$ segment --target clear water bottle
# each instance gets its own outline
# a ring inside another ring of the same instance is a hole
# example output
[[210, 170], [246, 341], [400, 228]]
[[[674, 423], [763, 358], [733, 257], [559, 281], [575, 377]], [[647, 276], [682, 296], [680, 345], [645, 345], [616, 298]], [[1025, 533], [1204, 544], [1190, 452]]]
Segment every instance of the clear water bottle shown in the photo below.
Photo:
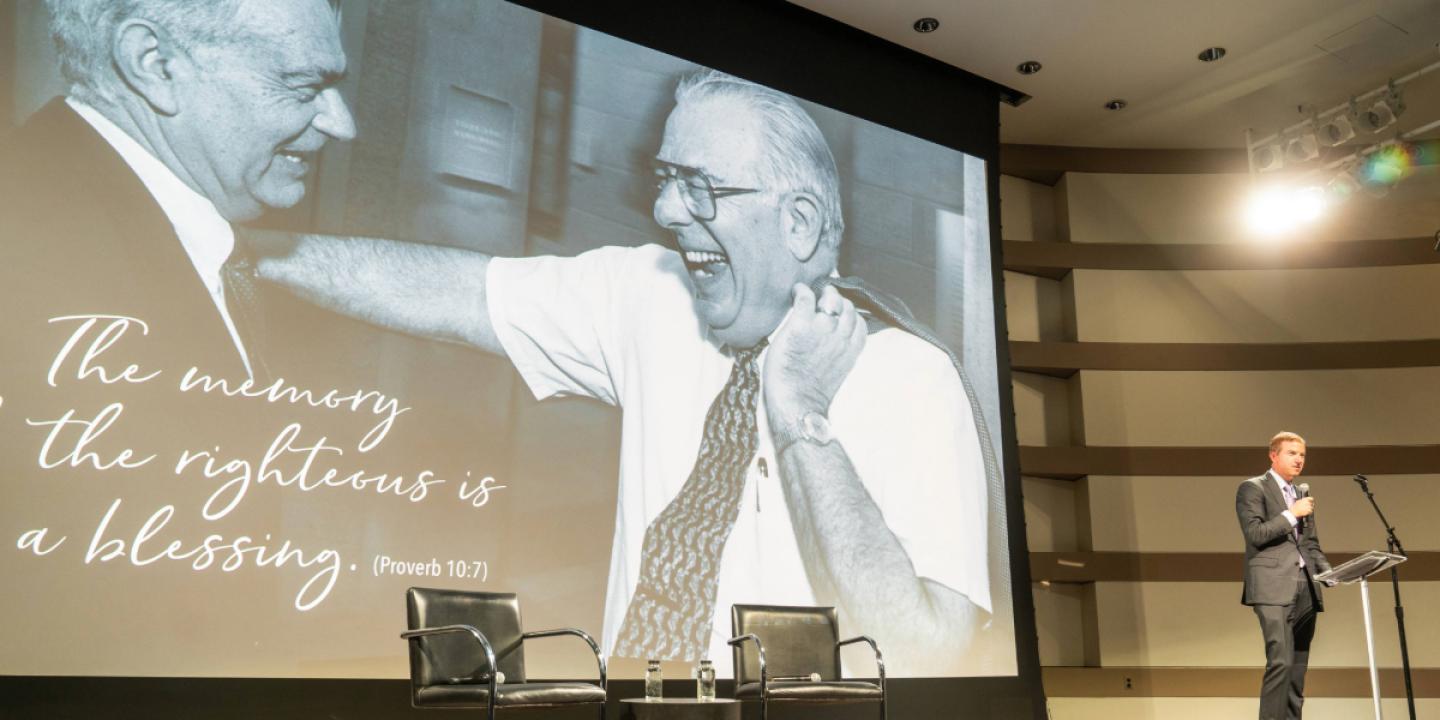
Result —
[[701, 660], [696, 670], [696, 678], [697, 682], [696, 691], [697, 700], [701, 702], [713, 701], [716, 696], [716, 674], [712, 662], [708, 660]]
[[645, 699], [648, 701], [660, 701], [663, 697], [663, 679], [660, 660], [652, 659], [647, 661], [647, 668], [645, 676]]

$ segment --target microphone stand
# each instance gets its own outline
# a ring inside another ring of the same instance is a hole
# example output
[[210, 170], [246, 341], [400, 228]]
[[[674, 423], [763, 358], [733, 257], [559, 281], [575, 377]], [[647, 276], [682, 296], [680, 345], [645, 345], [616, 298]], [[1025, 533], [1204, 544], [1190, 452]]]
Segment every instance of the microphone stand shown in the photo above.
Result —
[[[1395, 600], [1395, 612], [1398, 628], [1404, 680], [1410, 720], [1416, 720], [1415, 704], [1404, 619], [1404, 610], [1401, 600], [1398, 572], [1398, 565], [1391, 565], [1390, 573]], [[1390, 553], [1408, 557], [1395, 533], [1395, 529], [1390, 524], [1379, 507], [1364, 475], [1357, 475], [1353, 478], [1359, 485], [1377, 514], [1387, 533], [1387, 546]]]

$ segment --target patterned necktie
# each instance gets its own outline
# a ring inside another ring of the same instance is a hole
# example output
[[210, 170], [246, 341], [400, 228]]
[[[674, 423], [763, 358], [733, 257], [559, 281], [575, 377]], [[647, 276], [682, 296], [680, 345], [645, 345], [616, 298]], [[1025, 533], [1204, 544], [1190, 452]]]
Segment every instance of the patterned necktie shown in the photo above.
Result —
[[[1297, 496], [1292, 484], [1287, 482], [1282, 484], [1284, 497], [1287, 507], [1294, 505], [1297, 500]], [[1292, 534], [1297, 543], [1300, 538], [1299, 522], [1292, 528]], [[1303, 566], [1303, 557], [1301, 563]]]
[[[1292, 484], [1288, 482], [1282, 483], [1285, 499], [1287, 506], [1292, 505], [1296, 502], [1298, 496]], [[1297, 550], [1301, 539], [1300, 523], [1298, 522], [1292, 529], [1292, 536], [1297, 544]], [[1299, 555], [1299, 567], [1305, 568], [1307, 564], [1302, 550]]]
[[221, 268], [222, 287], [227, 307], [243, 345], [254, 383], [258, 385], [267, 385], [270, 381], [270, 374], [264, 359], [265, 319], [264, 310], [255, 275], [255, 265], [247, 244], [241, 234], [237, 231], [234, 248], [230, 256]]
[[756, 415], [760, 382], [756, 359], [765, 345], [764, 341], [755, 347], [735, 353], [735, 364], [728, 379], [707, 412], [699, 453], [691, 474], [677, 495], [647, 528], [643, 544], [640, 577], [617, 638], [613, 654], [624, 657], [693, 660], [705, 657], [714, 610], [722, 552], [737, 519], [748, 468], [758, 446]]
[[[1289, 511], [1290, 505], [1295, 504], [1295, 488], [1291, 487], [1289, 482], [1282, 482], [1279, 489], [1284, 491], [1284, 507]], [[1300, 536], [1299, 527], [1290, 528], [1290, 533], [1295, 534], [1296, 538]]]

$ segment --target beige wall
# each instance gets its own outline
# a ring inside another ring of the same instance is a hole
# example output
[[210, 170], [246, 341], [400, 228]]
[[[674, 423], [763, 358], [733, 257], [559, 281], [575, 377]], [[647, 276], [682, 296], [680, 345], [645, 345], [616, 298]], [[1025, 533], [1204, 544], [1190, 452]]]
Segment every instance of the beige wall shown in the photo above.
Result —
[[1397, 369], [1246, 372], [1202, 372], [1084, 371], [1080, 372], [1087, 439], [1091, 445], [1187, 445], [1196, 446], [1253, 445], [1257, 447], [1255, 475], [1269, 466], [1263, 450], [1270, 436], [1283, 428], [1299, 432], [1311, 445], [1391, 445], [1435, 443], [1440, 430], [1440, 368], [1401, 368]]
[[[1122, 667], [1262, 667], [1265, 661], [1254, 612], [1240, 604], [1241, 583], [1173, 582], [1121, 583], [1095, 583], [1101, 666]], [[1366, 659], [1359, 585], [1329, 589], [1325, 594], [1326, 611], [1320, 618], [1311, 653], [1312, 667], [1366, 667]], [[1434, 608], [1440, 607], [1440, 583], [1407, 583], [1403, 589], [1412, 667], [1440, 667], [1440, 648], [1434, 640], [1440, 631]], [[1373, 585], [1371, 591], [1377, 657], [1382, 667], [1398, 667], [1400, 657], [1389, 586]]]
[[[1139, 477], [1089, 476], [1088, 485], [1091, 542], [1095, 551], [1200, 552], [1240, 552], [1238, 526], [1232, 509], [1238, 477]], [[1302, 479], [1310, 484], [1317, 501], [1317, 527], [1324, 546], [1333, 552], [1383, 549], [1385, 536], [1382, 526], [1349, 476], [1306, 476]], [[1440, 524], [1435, 521], [1436, 510], [1440, 508], [1440, 491], [1434, 475], [1379, 475], [1372, 477], [1372, 489], [1409, 550], [1433, 550], [1440, 546]], [[1048, 494], [1026, 500], [1047, 503]]]
[[[1436, 286], [1440, 284], [1440, 264], [1373, 268], [1221, 271], [1125, 271], [1079, 270], [1074, 272], [1075, 301], [1078, 309], [1078, 340], [1092, 342], [1323, 342], [1426, 339], [1440, 337], [1440, 312], [1423, 312], [1424, 307], [1434, 308]], [[1012, 339], [1036, 339], [1013, 335]]]
[[[1263, 443], [1280, 428], [1302, 433], [1318, 453], [1327, 445], [1435, 444], [1440, 418], [1440, 368], [1354, 370], [1183, 372], [1080, 371], [1068, 380], [1015, 372], [1013, 387], [1020, 445], [1254, 446], [1256, 474], [1268, 465]], [[1062, 281], [1005, 273], [1011, 340], [1110, 342], [1311, 342], [1440, 338], [1440, 264], [1384, 268], [1244, 271], [1075, 271]], [[1041, 664], [1048, 666], [1261, 668], [1264, 658], [1254, 615], [1240, 604], [1239, 566], [1235, 582], [1109, 582], [1034, 586]], [[1238, 213], [1250, 183], [1244, 175], [1100, 175], [1070, 173], [1054, 189], [1010, 177], [1001, 180], [1003, 239], [1037, 242], [1248, 243]], [[1026, 525], [1031, 551], [1241, 552], [1233, 505], [1237, 477], [1152, 477], [1092, 476], [1076, 482], [1024, 478]], [[1440, 225], [1440, 179], [1433, 174], [1411, 178], [1385, 198], [1358, 197], [1301, 242], [1428, 236]], [[1254, 698], [1050, 698], [1054, 720], [1175, 720], [1254, 717]], [[1348, 475], [1307, 477], [1318, 500], [1317, 516], [1324, 546], [1333, 553], [1384, 547], [1384, 531]], [[1410, 550], [1440, 550], [1440, 474], [1371, 477], [1372, 486]], [[1312, 667], [1360, 668], [1366, 663], [1358, 586], [1328, 591], [1312, 656]], [[1416, 583], [1404, 586], [1412, 666], [1440, 667], [1440, 583]], [[1390, 588], [1378, 584], [1371, 592], [1381, 666], [1400, 665]], [[1309, 718], [1355, 718], [1369, 712], [1366, 699], [1313, 698], [1306, 706]], [[1420, 700], [1420, 714], [1440, 712], [1440, 701]], [[1386, 712], [1404, 715], [1403, 701], [1391, 701]]]
[[[1055, 223], [1070, 242], [1127, 243], [1251, 243], [1243, 222], [1245, 201], [1252, 186], [1249, 176], [1242, 174], [1169, 175], [1146, 174], [1140, 175], [1068, 173], [1062, 181], [1065, 199], [1055, 203], [1057, 214], [1064, 216]], [[1381, 198], [1361, 195], [1298, 236], [1298, 241], [1325, 240], [1358, 240], [1431, 235], [1440, 216], [1440, 195], [1435, 194], [1436, 169], [1426, 167]], [[1002, 185], [1002, 203], [1007, 188]]]

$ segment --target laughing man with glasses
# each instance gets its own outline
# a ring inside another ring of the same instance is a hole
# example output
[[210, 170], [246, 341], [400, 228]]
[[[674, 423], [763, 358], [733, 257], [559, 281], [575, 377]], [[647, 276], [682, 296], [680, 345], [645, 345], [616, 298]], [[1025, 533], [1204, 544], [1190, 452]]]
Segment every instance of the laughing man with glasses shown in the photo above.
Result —
[[[919, 336], [889, 326], [872, 331], [851, 301], [825, 282], [835, 274], [844, 227], [836, 163], [816, 124], [790, 96], [709, 70], [682, 80], [658, 150], [653, 218], [674, 238], [674, 246], [605, 247], [574, 257], [493, 258], [469, 251], [375, 240], [305, 237], [289, 256], [261, 261], [261, 275], [332, 308], [402, 331], [471, 345], [509, 357], [537, 398], [582, 394], [623, 408], [620, 484], [604, 623], [605, 651], [622, 656], [693, 660], [726, 656], [731, 603], [835, 605], [847, 627], [874, 636], [900, 674], [946, 675], [965, 667], [971, 637], [991, 611], [986, 541], [987, 467], [970, 399], [948, 355]], [[749, 446], [718, 430], [712, 412], [739, 421], [755, 439]], [[753, 411], [733, 402], [746, 394], [741, 363], [753, 364]], [[706, 538], [692, 550], [685, 536]], [[714, 506], [718, 519], [695, 510]]]

